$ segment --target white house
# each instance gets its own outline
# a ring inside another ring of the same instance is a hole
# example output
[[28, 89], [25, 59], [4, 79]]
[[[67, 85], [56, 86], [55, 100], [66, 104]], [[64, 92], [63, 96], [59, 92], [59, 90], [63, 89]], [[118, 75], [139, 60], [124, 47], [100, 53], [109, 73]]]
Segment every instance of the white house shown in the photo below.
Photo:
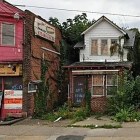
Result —
[[[79, 42], [73, 47], [75, 48], [79, 48], [79, 62], [76, 62], [68, 66], [63, 67], [69, 70], [69, 74], [70, 82], [69, 80], [70, 90], [69, 98], [72, 104], [73, 103], [77, 103], [82, 104], [83, 101], [85, 96], [85, 79], [89, 80], [88, 81], [88, 88], [91, 92], [92, 96], [92, 101], [91, 99], [92, 104], [91, 106], [93, 111], [103, 111], [105, 103], [106, 103], [106, 96], [108, 96], [112, 94], [111, 92], [111, 88], [115, 86], [117, 90], [117, 81], [115, 81], [115, 85], [114, 86], [113, 80], [118, 78], [115, 78], [125, 70], [123, 69], [131, 69], [132, 65], [132, 62], [129, 62], [127, 56], [129, 49], [133, 47], [134, 45], [135, 36], [135, 32], [131, 30], [124, 30], [122, 29], [114, 23], [104, 16], [100, 17], [97, 21], [93, 23], [93, 25], [83, 32], [82, 35], [84, 35], [84, 40], [83, 42]], [[109, 51], [111, 47], [112, 51]]]

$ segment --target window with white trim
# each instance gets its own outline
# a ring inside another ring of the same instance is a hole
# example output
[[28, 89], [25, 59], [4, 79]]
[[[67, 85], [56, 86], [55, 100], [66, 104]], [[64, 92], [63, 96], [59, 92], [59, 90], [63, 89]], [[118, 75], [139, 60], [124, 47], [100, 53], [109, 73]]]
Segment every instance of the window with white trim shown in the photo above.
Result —
[[103, 91], [104, 87], [104, 76], [102, 75], [93, 75], [92, 78], [92, 92], [94, 96], [100, 96], [104, 94], [104, 89]]
[[113, 95], [114, 91], [117, 91], [117, 82], [118, 84], [117, 79], [117, 75], [106, 75], [106, 95]]
[[109, 95], [113, 95], [117, 90], [118, 81], [117, 80], [118, 76], [113, 74], [95, 74], [93, 75], [92, 76], [92, 89], [91, 87], [92, 91], [91, 92], [93, 96], [100, 96]]
[[118, 39], [112, 38], [113, 39], [109, 38], [97, 38], [99, 39], [94, 38], [96, 39], [91, 39], [91, 55], [110, 55], [110, 48], [111, 46], [116, 44], [116, 50], [115, 54], [117, 54], [117, 47]]
[[98, 47], [97, 42], [98, 44], [97, 40], [92, 40], [91, 45], [91, 55], [97, 55], [98, 53]]
[[118, 40], [116, 39], [111, 39], [111, 46], [114, 46], [114, 55], [117, 55], [117, 45], [118, 47], [117, 43], [118, 45]]
[[108, 55], [108, 46], [107, 39], [103, 39], [102, 41], [101, 39], [101, 55]]
[[1, 37], [1, 45], [8, 46], [14, 46], [15, 44], [15, 25], [13, 24], [6, 23], [2, 23], [1, 30], [2, 30]]

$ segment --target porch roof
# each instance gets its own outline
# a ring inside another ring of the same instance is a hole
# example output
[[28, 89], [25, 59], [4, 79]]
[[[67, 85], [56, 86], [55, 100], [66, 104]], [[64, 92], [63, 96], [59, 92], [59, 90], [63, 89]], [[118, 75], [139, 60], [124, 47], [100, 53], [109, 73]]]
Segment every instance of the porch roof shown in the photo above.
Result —
[[105, 67], [111, 68], [122, 67], [126, 68], [131, 69], [132, 65], [132, 62], [76, 62], [68, 66], [63, 66], [64, 69], [68, 69], [79, 68], [107, 68]]

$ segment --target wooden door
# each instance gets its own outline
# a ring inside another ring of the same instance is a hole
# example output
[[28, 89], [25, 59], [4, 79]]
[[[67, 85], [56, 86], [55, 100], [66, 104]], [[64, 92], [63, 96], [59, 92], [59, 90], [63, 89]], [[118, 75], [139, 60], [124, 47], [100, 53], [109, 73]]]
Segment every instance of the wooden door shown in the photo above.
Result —
[[85, 96], [85, 92], [84, 94], [85, 88], [85, 77], [83, 76], [75, 76], [77, 77], [73, 77], [73, 103], [77, 103], [81, 104]]

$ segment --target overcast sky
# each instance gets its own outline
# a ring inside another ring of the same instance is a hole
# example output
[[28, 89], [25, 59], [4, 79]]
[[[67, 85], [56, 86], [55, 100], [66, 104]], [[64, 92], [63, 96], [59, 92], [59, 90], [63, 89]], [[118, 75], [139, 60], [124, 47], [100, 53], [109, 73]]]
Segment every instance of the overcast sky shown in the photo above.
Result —
[[[94, 19], [96, 20], [102, 16], [104, 15], [119, 26], [125, 28], [139, 28], [140, 31], [140, 1], [140, 0], [7, 0], [9, 3], [14, 4], [21, 5], [34, 6], [50, 8], [66, 9], [71, 10], [87, 11], [94, 12], [98, 12], [102, 13], [102, 14], [92, 13], [85, 12], [87, 13], [87, 18], [90, 20]], [[28, 7], [17, 7], [23, 10], [27, 9], [47, 20], [50, 18], [48, 17], [54, 17], [58, 18], [60, 22], [63, 22], [67, 20], [65, 19], [71, 18], [73, 19], [75, 15], [81, 14], [83, 12], [78, 12], [74, 11], [70, 12], [71, 11], [52, 10], [48, 9]], [[128, 15], [139, 16], [139, 17], [126, 16], [114, 15], [103, 14], [104, 13], [110, 13], [115, 14]]]

